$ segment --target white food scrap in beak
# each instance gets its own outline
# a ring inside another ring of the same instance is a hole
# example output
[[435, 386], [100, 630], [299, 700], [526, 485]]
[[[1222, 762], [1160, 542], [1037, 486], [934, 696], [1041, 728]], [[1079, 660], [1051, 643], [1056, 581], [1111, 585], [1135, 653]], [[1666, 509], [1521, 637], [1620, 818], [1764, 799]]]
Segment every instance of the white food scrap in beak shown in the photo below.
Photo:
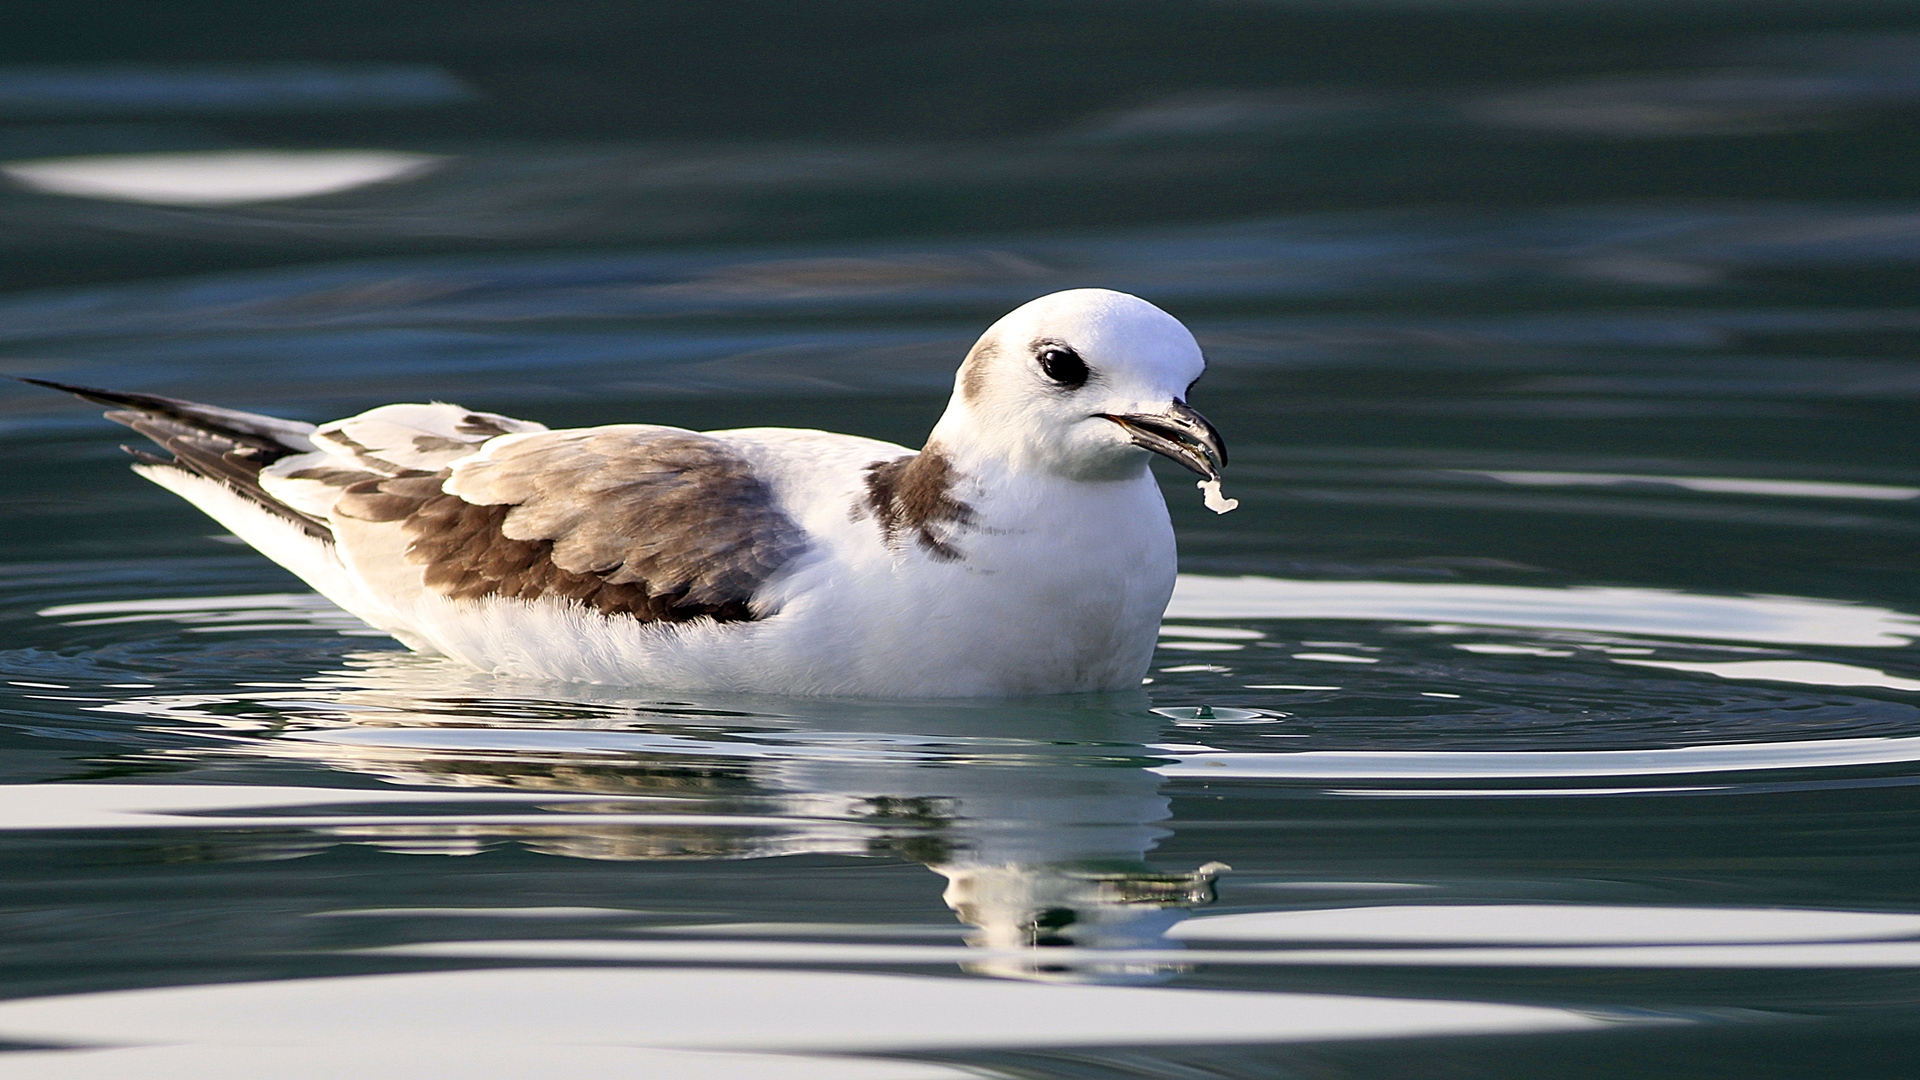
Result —
[[1222, 493], [1222, 482], [1219, 478], [1200, 481], [1196, 486], [1204, 492], [1204, 505], [1217, 514], [1225, 514], [1237, 508], [1240, 504], [1239, 500], [1226, 498]]

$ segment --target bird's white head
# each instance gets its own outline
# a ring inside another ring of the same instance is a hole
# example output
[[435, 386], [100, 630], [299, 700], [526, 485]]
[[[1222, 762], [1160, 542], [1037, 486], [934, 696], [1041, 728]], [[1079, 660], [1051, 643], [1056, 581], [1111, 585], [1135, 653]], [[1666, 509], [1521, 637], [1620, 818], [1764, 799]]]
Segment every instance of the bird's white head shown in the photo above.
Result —
[[1194, 336], [1175, 318], [1139, 297], [1105, 289], [1077, 289], [1049, 294], [1021, 306], [994, 323], [978, 341], [957, 374], [954, 395], [930, 442], [959, 457], [997, 459], [1018, 471], [1041, 470], [1081, 480], [1115, 480], [1140, 475], [1148, 459], [1144, 450], [1162, 454], [1203, 476], [1217, 480], [1226, 455], [1217, 431], [1186, 403], [1187, 394], [1206, 366]]

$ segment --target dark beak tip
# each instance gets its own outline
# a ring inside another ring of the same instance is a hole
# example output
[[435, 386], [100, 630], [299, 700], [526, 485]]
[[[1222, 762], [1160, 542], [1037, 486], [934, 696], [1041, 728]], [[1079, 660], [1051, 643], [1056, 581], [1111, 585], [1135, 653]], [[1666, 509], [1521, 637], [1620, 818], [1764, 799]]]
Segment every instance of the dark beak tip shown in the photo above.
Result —
[[1100, 414], [1125, 429], [1134, 445], [1166, 457], [1208, 480], [1218, 480], [1226, 463], [1226, 451], [1219, 433], [1205, 417], [1183, 402], [1176, 400], [1165, 412], [1145, 413], [1119, 415]]

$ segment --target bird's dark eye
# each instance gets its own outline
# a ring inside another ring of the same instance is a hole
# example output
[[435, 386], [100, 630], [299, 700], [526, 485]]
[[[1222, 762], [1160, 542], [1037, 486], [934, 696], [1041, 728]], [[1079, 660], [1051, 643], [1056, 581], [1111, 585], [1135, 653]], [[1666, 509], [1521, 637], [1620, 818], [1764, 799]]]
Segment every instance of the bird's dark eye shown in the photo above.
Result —
[[1076, 388], [1085, 384], [1090, 374], [1087, 366], [1080, 356], [1071, 348], [1063, 345], [1046, 345], [1039, 350], [1038, 359], [1043, 372], [1056, 383], [1069, 388]]

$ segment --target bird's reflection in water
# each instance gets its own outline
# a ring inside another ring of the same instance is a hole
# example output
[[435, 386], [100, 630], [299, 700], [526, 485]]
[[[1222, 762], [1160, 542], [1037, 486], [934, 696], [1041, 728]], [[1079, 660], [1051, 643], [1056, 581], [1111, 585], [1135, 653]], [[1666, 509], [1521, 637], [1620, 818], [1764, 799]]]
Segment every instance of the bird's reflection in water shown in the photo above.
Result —
[[1121, 983], [1158, 982], [1185, 969], [1163, 961], [1082, 960], [1047, 952], [1062, 947], [1113, 950], [1178, 948], [1163, 935], [1192, 906], [1213, 900], [1213, 876], [1227, 866], [1211, 862], [1189, 873], [1158, 873], [1142, 866], [1099, 868], [1065, 863], [959, 864], [933, 866], [950, 882], [942, 897], [961, 920], [977, 928], [968, 938], [971, 944], [996, 951], [993, 959], [967, 964], [966, 969], [984, 974], [1041, 981]]
[[[236, 752], [305, 761], [410, 785], [605, 795], [607, 802], [570, 800], [547, 808], [552, 824], [462, 822], [328, 826], [329, 837], [406, 853], [472, 854], [509, 839], [543, 854], [602, 860], [746, 859], [805, 853], [895, 855], [923, 864], [946, 879], [943, 898], [987, 953], [968, 970], [997, 976], [1052, 981], [1139, 983], [1170, 978], [1178, 964], [1114, 959], [1113, 950], [1180, 948], [1163, 935], [1192, 906], [1211, 902], [1217, 862], [1184, 873], [1156, 870], [1145, 856], [1167, 833], [1168, 804], [1150, 744], [1161, 728], [1142, 695], [1095, 695], [1017, 701], [859, 702], [774, 698], [662, 698], [625, 688], [516, 683], [429, 658], [376, 652], [297, 688], [135, 698], [106, 708], [140, 715], [172, 732], [219, 736], [216, 744], [169, 751], [193, 757]], [[567, 822], [568, 815], [622, 814], [622, 823]]]

